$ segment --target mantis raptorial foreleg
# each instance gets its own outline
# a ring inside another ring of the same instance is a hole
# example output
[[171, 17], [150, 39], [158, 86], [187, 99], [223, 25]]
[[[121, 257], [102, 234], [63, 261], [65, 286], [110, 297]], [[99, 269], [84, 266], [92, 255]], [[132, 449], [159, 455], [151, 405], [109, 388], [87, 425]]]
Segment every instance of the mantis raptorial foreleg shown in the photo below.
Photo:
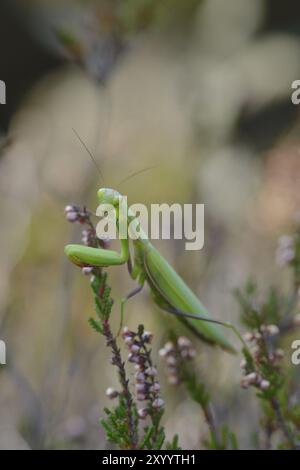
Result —
[[97, 248], [79, 245], [67, 245], [65, 248], [65, 253], [73, 263], [79, 266], [89, 266], [102, 267], [114, 265], [120, 265], [124, 264], [128, 261], [129, 257], [129, 253], [128, 240], [121, 240], [121, 252], [119, 253], [113, 250], [109, 250], [101, 248]]

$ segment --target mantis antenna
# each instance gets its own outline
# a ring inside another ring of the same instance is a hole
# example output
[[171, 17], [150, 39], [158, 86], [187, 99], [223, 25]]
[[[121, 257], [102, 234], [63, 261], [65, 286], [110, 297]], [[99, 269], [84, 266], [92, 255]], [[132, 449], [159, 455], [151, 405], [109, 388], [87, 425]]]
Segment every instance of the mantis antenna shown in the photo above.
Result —
[[120, 181], [119, 184], [120, 185], [126, 182], [132, 178], [139, 175], [140, 174], [147, 171], [154, 169], [158, 167], [158, 165], [154, 165], [154, 166], [144, 168], [140, 170], [133, 173]]
[[84, 148], [92, 160], [100, 175], [103, 182], [104, 184], [104, 179], [103, 174], [94, 156], [78, 133], [73, 127], [72, 130], [77, 138]]
[[[95, 166], [101, 177], [103, 184], [104, 182], [104, 177], [102, 172], [96, 160], [96, 159], [90, 150], [77, 131], [73, 128], [72, 129], [72, 130], [79, 141], [88, 154], [92, 160]], [[133, 173], [123, 179], [119, 182], [119, 186], [120, 185], [126, 182], [132, 178], [144, 172], [154, 169], [158, 167], [158, 165], [154, 165], [154, 166], [147, 167]]]

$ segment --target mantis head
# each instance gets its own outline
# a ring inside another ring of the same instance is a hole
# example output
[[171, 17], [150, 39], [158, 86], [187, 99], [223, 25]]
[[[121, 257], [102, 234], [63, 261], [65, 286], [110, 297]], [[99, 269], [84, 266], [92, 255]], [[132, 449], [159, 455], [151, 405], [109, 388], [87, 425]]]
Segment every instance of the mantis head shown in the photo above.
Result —
[[97, 194], [98, 200], [100, 204], [109, 204], [115, 206], [119, 204], [119, 199], [122, 195], [117, 191], [110, 188], [100, 188], [97, 192]]

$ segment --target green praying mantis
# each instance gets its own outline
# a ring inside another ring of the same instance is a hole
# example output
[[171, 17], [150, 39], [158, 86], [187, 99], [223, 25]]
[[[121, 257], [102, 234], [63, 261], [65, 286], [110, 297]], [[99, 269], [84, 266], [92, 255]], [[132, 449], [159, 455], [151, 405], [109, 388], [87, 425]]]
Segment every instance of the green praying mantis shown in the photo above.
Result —
[[[236, 352], [231, 342], [222, 331], [222, 327], [232, 330], [242, 343], [243, 347], [247, 347], [240, 333], [232, 323], [211, 318], [208, 312], [199, 299], [145, 235], [139, 225], [140, 237], [131, 240], [129, 236], [120, 239], [120, 252], [108, 249], [90, 247], [77, 244], [70, 244], [65, 247], [65, 253], [71, 262], [78, 266], [107, 267], [127, 264], [129, 275], [137, 282], [138, 286], [121, 301], [121, 318], [123, 318], [125, 304], [127, 300], [140, 292], [146, 283], [149, 287], [155, 304], [164, 311], [174, 314], [194, 333], [206, 342], [219, 346], [228, 352]], [[116, 218], [117, 230], [119, 230], [120, 223], [126, 219], [127, 226], [129, 231], [129, 225], [137, 217], [130, 210], [119, 205], [121, 195], [118, 191], [108, 188], [100, 188], [97, 193], [99, 204], [108, 204], [114, 207], [116, 211]]]

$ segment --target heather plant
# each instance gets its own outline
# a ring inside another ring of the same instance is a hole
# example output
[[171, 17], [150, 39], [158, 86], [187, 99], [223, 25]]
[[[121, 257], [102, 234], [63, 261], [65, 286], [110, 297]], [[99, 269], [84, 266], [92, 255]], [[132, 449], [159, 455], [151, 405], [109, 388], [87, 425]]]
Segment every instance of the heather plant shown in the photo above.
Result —
[[[158, 357], [153, 357], [151, 345], [154, 339], [152, 333], [145, 330], [144, 325], [138, 325], [135, 332], [125, 326], [120, 334], [114, 334], [110, 324], [113, 301], [107, 273], [103, 267], [82, 266], [82, 272], [89, 277], [94, 299], [96, 316], [89, 320], [91, 327], [104, 338], [111, 353], [111, 364], [117, 371], [119, 382], [118, 390], [110, 387], [106, 391], [106, 395], [111, 401], [113, 405], [104, 409], [104, 417], [100, 420], [108, 441], [120, 449], [180, 449], [180, 436], [175, 435], [171, 442], [167, 442], [163, 422], [165, 404], [156, 366], [158, 359], [163, 363], [169, 383], [174, 386], [183, 388], [191, 399], [199, 405], [208, 427], [208, 433], [201, 446], [208, 449], [239, 449], [239, 437], [225, 424], [220, 425], [216, 417], [210, 391], [197, 370], [196, 363], [196, 351], [192, 342], [189, 338], [170, 331], [170, 339], [159, 351]], [[234, 327], [242, 341], [241, 357], [241, 368], [242, 374], [240, 385], [245, 391], [251, 388], [255, 390], [261, 413], [255, 446], [264, 449], [280, 448], [285, 449], [298, 449], [300, 440], [299, 380], [294, 366], [284, 352], [289, 347], [290, 341], [300, 324], [299, 314], [300, 300], [300, 228], [291, 236], [280, 237], [276, 258], [279, 265], [290, 270], [290, 292], [285, 294], [278, 288], [271, 288], [266, 299], [261, 300], [257, 285], [250, 280], [244, 289], [236, 290], [235, 295], [240, 306], [242, 325], [247, 329], [243, 335]], [[80, 223], [83, 227], [82, 234], [82, 241], [85, 246], [106, 248], [108, 242], [98, 239], [89, 210], [76, 206], [66, 206], [67, 221]], [[120, 341], [127, 349], [127, 356], [125, 360], [121, 352]], [[129, 373], [132, 367], [135, 374]]]

